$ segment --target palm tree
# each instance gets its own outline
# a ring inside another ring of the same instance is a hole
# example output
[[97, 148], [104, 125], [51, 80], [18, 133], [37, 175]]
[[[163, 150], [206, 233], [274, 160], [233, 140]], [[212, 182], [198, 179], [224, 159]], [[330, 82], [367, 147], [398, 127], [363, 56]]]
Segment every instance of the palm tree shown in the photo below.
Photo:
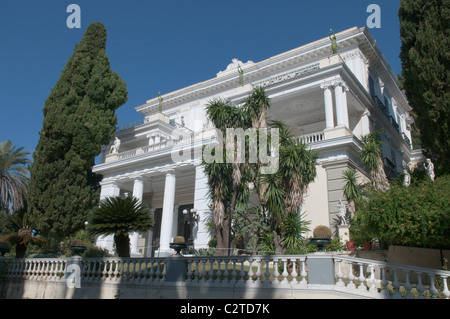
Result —
[[304, 195], [308, 186], [315, 178], [317, 174], [316, 165], [316, 161], [319, 155], [314, 151], [310, 150], [300, 139], [294, 137], [293, 133], [283, 122], [277, 121], [272, 121], [269, 126], [279, 129], [280, 140], [279, 165], [278, 173], [262, 177], [267, 186], [263, 195], [266, 199], [267, 203], [267, 208], [270, 213], [273, 230], [276, 253], [278, 254], [283, 253], [286, 248], [286, 240], [282, 240], [282, 235], [286, 232], [286, 228], [299, 218], [301, 207], [304, 201]]
[[234, 137], [227, 137], [227, 128], [241, 128], [245, 130], [249, 125], [249, 119], [246, 114], [246, 109], [243, 107], [235, 107], [228, 105], [226, 101], [218, 99], [210, 102], [207, 108], [207, 115], [217, 129], [221, 132], [223, 139], [218, 147], [222, 149], [223, 155], [219, 162], [214, 161], [207, 163], [203, 162], [208, 179], [208, 183], [212, 200], [213, 215], [217, 244], [217, 254], [226, 254], [226, 248], [230, 253], [231, 237], [231, 223], [234, 213], [239, 193], [242, 187], [242, 178], [244, 163], [238, 163], [237, 152], [227, 153], [227, 148], [236, 149], [242, 141], [238, 139], [235, 142]]
[[137, 198], [129, 196], [125, 197], [107, 197], [101, 201], [99, 207], [95, 209], [89, 220], [87, 227], [88, 231], [94, 236], [105, 235], [114, 235], [114, 241], [116, 248], [119, 257], [130, 257], [130, 245], [129, 234], [133, 232], [152, 230], [153, 222], [149, 209], [144, 206]]
[[17, 234], [4, 236], [0, 238], [0, 241], [9, 241], [11, 244], [16, 245], [16, 258], [23, 258], [30, 244], [39, 245], [45, 244], [46, 240], [33, 236], [33, 232], [41, 218], [37, 215], [32, 215], [26, 212], [26, 208], [20, 210], [12, 215], [8, 215], [8, 219], [18, 228]]
[[360, 154], [361, 160], [365, 166], [369, 169], [370, 173], [370, 179], [374, 188], [382, 190], [386, 190], [389, 189], [389, 184], [384, 168], [381, 151], [381, 142], [378, 135], [383, 131], [379, 130], [368, 134], [361, 137], [362, 147]]
[[[289, 215], [297, 217], [303, 201], [303, 195], [309, 183], [314, 180], [316, 173], [315, 163], [318, 155], [308, 149], [299, 139], [294, 139], [290, 130], [281, 122], [275, 122], [271, 127], [279, 129], [281, 144], [279, 158], [280, 167], [276, 173], [267, 175], [262, 174], [262, 164], [259, 160], [257, 163], [238, 163], [236, 155], [228, 154], [232, 161], [217, 163], [204, 163], [205, 171], [208, 177], [208, 182], [214, 215], [218, 254], [222, 253], [219, 248], [225, 248], [227, 242], [231, 242], [231, 233], [225, 230], [231, 231], [230, 225], [236, 205], [245, 203], [248, 198], [248, 181], [253, 182], [256, 192], [259, 196], [260, 206], [258, 212], [263, 219], [271, 222], [278, 251], [283, 251], [281, 236], [286, 223], [293, 220]], [[224, 137], [222, 149], [226, 148], [227, 143], [239, 143], [243, 141], [227, 141], [225, 132], [227, 128], [255, 129], [258, 134], [262, 134], [261, 129], [268, 128], [266, 113], [270, 106], [270, 101], [263, 88], [256, 88], [241, 107], [232, 107], [222, 100], [217, 100], [210, 102], [207, 108], [207, 114], [215, 127], [221, 131]], [[223, 159], [227, 158], [227, 154], [223, 153]], [[269, 214], [271, 218], [266, 218]], [[268, 139], [272, 138], [269, 134]]]
[[10, 140], [0, 143], [0, 209], [16, 211], [23, 206], [23, 201], [26, 196], [26, 193], [28, 178], [27, 174], [29, 169], [24, 165], [30, 164], [30, 161], [27, 157], [30, 152], [23, 151], [23, 147], [19, 148], [15, 148]]

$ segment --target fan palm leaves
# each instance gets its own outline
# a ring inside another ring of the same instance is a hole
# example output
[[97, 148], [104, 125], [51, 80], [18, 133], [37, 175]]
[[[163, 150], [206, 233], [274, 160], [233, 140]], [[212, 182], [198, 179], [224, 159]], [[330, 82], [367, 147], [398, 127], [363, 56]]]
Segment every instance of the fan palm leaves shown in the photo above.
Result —
[[125, 197], [108, 197], [102, 200], [98, 208], [94, 210], [90, 218], [87, 228], [90, 233], [95, 236], [104, 235], [114, 235], [114, 240], [119, 257], [130, 257], [130, 245], [129, 234], [133, 232], [152, 230], [153, 222], [149, 209], [142, 204], [137, 198], [129, 196]]
[[28, 177], [28, 169], [26, 165], [30, 163], [30, 161], [27, 157], [30, 153], [23, 150], [23, 147], [17, 148], [13, 145], [11, 141], [6, 141], [1, 143], [0, 144], [0, 209], [16, 211], [23, 206], [23, 201], [26, 196]]
[[43, 239], [33, 236], [33, 232], [36, 228], [41, 218], [37, 215], [32, 215], [25, 211], [27, 209], [23, 209], [11, 215], [8, 215], [8, 218], [15, 226], [18, 229], [17, 234], [4, 236], [0, 238], [0, 241], [9, 241], [11, 244], [16, 245], [16, 258], [22, 258], [24, 257], [28, 247], [30, 244], [37, 245], [41, 245], [47, 242]]

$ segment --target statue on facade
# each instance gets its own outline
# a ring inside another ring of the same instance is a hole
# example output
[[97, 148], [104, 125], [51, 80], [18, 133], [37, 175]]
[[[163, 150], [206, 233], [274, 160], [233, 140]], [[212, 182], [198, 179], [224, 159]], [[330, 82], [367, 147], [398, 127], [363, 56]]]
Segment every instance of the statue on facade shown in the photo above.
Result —
[[119, 152], [120, 145], [121, 143], [120, 139], [117, 138], [119, 137], [115, 137], [115, 139], [113, 145], [111, 146], [109, 154], [115, 154]]
[[160, 94], [159, 92], [158, 94], [158, 98], [159, 102], [158, 105], [158, 109], [159, 113], [162, 113], [163, 103], [163, 99]]
[[333, 54], [337, 54], [338, 53], [337, 42], [336, 37], [332, 29], [330, 29], [329, 36], [332, 46], [331, 44], [332, 52]]
[[434, 169], [434, 165], [429, 157], [428, 159], [427, 157], [427, 163], [425, 164], [426, 170], [426, 172], [429, 178], [433, 181], [434, 181], [435, 177]]
[[343, 203], [342, 198], [337, 206], [339, 209], [338, 216], [341, 223], [341, 225], [347, 225], [346, 214], [347, 216], [347, 208], [345, 203]]
[[403, 185], [406, 187], [410, 186], [411, 181], [411, 177], [407, 170], [405, 168], [403, 171]]

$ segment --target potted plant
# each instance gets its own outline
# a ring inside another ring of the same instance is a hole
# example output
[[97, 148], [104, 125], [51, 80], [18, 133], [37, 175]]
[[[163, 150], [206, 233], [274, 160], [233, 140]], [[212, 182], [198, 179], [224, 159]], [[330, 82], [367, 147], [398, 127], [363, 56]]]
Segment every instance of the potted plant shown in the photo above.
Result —
[[188, 246], [187, 245], [183, 236], [178, 236], [173, 240], [175, 241], [168, 246], [176, 251], [176, 256], [181, 255], [180, 251], [184, 249]]
[[355, 251], [356, 249], [356, 241], [353, 241], [351, 240], [346, 242], [347, 250], [350, 251]]
[[331, 243], [331, 239], [332, 233], [329, 227], [322, 225], [318, 225], [313, 231], [313, 236], [314, 237], [310, 238], [310, 243], [317, 246], [319, 251], [323, 251], [323, 248]]
[[357, 247], [357, 245], [361, 243], [361, 230], [359, 226], [355, 221], [351, 226], [349, 230], [349, 241], [346, 242], [348, 252], [349, 251], [355, 251]]
[[86, 247], [80, 239], [73, 239], [70, 243], [70, 250], [77, 256], [81, 256], [81, 255], [86, 249]]

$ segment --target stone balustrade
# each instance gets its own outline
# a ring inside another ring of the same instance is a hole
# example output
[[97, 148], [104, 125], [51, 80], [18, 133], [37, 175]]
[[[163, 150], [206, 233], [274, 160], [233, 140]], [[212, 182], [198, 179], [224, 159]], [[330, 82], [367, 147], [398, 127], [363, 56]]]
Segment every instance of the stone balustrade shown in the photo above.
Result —
[[[355, 298], [372, 298], [376, 299], [393, 298], [450, 298], [450, 294], [447, 282], [450, 272], [432, 269], [395, 264], [340, 255], [320, 254], [305, 255], [268, 256], [190, 257], [146, 258], [46, 258], [1, 260], [7, 264], [2, 283], [7, 297], [12, 298], [36, 296], [38, 298], [51, 295], [47, 290], [54, 284], [67, 286], [75, 265], [79, 272], [73, 279], [78, 281], [78, 288], [107, 286], [124, 291], [124, 286], [141, 291], [138, 297], [159, 298], [176, 285], [180, 297], [186, 296], [195, 291], [199, 297], [203, 296], [200, 291], [218, 294], [213, 298], [237, 298], [259, 296], [305, 298], [311, 294]], [[23, 296], [17, 296], [18, 287], [23, 287]], [[113, 294], [105, 294], [101, 298], [113, 298]], [[32, 293], [27, 293], [25, 289], [37, 289]], [[88, 295], [79, 295], [85, 299]]]

